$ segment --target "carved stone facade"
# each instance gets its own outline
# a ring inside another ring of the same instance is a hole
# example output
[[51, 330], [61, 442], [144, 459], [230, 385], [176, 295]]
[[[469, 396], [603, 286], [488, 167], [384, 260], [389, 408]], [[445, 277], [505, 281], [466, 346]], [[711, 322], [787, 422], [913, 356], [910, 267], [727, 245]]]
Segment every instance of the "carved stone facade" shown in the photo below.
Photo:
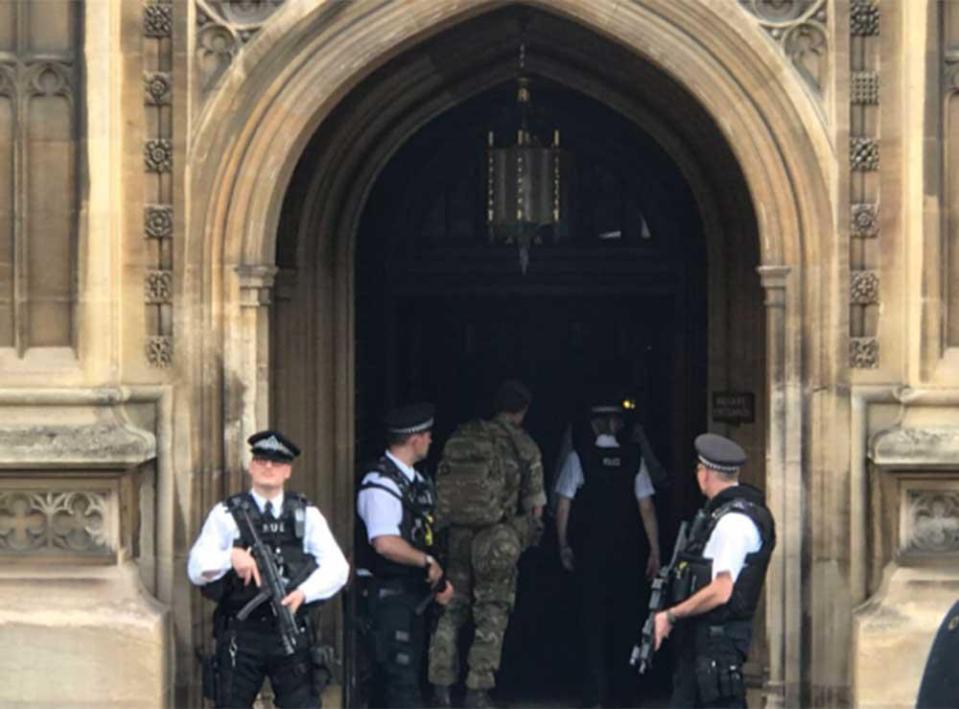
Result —
[[[733, 426], [703, 414], [706, 427], [739, 439], [750, 452], [749, 480], [764, 487], [782, 539], [772, 560], [749, 675], [754, 702], [774, 707], [911, 704], [933, 629], [959, 591], [959, 139], [959, 4], [924, 0], [630, 0], [315, 2], [272, 0], [0, 0], [0, 561], [0, 630], [32, 655], [0, 654], [0, 704], [200, 705], [194, 649], [210, 649], [209, 606], [187, 587], [183, 561], [209, 507], [244, 482], [245, 437], [274, 424], [305, 444], [296, 485], [318, 502], [345, 547], [353, 540], [354, 467], [364, 409], [356, 327], [362, 316], [357, 251], [367, 200], [396, 155], [422, 137], [424, 126], [512, 80], [512, 43], [521, 13], [529, 20], [531, 72], [535, 80], [605, 105], [677, 167], [698, 207], [706, 266], [685, 272], [706, 284], [703, 303], [681, 330], [707, 350], [701, 411], [717, 391], [753, 392], [756, 421]], [[341, 605], [333, 599], [319, 618], [341, 661], [347, 642]], [[642, 164], [641, 199], [658, 200], [656, 166]], [[619, 268], [618, 244], [609, 241], [604, 269]], [[431, 323], [448, 303], [443, 295], [422, 317]], [[651, 269], [636, 289], [663, 287]], [[662, 243], [670, 226], [649, 224]], [[341, 675], [327, 699], [339, 702]], [[490, 279], [483, 295], [501, 295]], [[116, 669], [107, 679], [90, 667]]]

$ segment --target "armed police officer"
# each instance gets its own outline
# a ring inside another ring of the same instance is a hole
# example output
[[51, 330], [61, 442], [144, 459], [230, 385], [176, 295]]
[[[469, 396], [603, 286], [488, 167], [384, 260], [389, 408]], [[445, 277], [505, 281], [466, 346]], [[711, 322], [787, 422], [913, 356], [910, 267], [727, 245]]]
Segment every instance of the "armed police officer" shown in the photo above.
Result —
[[[311, 652], [313, 640], [306, 609], [338, 592], [348, 580], [349, 567], [321, 512], [302, 495], [283, 490], [300, 449], [281, 433], [267, 429], [248, 438], [252, 456], [248, 471], [252, 484], [250, 492], [233, 496], [213, 507], [189, 555], [188, 574], [192, 583], [201, 587], [204, 595], [219, 602], [214, 615], [216, 683], [214, 700], [219, 707], [252, 706], [267, 675], [279, 707], [320, 707], [321, 673]], [[267, 596], [266, 565], [280, 573], [281, 607]], [[292, 625], [282, 626], [281, 615], [291, 620]], [[255, 557], [262, 552], [271, 555], [269, 559]]]
[[642, 590], [644, 557], [647, 579], [659, 571], [658, 525], [653, 501], [654, 489], [639, 445], [631, 441], [625, 431], [624, 410], [618, 401], [602, 401], [589, 409], [589, 430], [582, 435], [574, 435], [574, 446], [560, 471], [555, 488], [558, 497], [556, 519], [561, 564], [569, 571], [575, 571], [580, 593], [580, 617], [584, 638], [583, 706], [615, 705], [635, 706], [636, 679], [628, 664], [630, 646], [640, 620], [638, 599]]
[[357, 498], [357, 509], [367, 545], [360, 548], [359, 574], [373, 577], [367, 596], [367, 611], [371, 625], [371, 652], [374, 668], [372, 706], [412, 707], [421, 706], [420, 674], [426, 639], [423, 601], [432, 595], [438, 603], [446, 605], [452, 597], [454, 587], [445, 581], [444, 571], [431, 553], [433, 545], [432, 519], [435, 497], [432, 483], [412, 466], [428, 457], [434, 418], [434, 406], [424, 403], [394, 409], [386, 417], [387, 450], [362, 479]]
[[774, 522], [760, 490], [739, 482], [739, 472], [747, 458], [742, 448], [733, 441], [715, 434], [701, 434], [695, 441], [698, 463], [696, 469], [697, 481], [708, 502], [694, 520], [685, 549], [679, 553], [671, 578], [673, 605], [655, 615], [655, 648], [675, 629], [679, 645], [671, 705], [678, 707], [746, 707], [743, 669], [751, 639], [751, 625], [776, 539]]

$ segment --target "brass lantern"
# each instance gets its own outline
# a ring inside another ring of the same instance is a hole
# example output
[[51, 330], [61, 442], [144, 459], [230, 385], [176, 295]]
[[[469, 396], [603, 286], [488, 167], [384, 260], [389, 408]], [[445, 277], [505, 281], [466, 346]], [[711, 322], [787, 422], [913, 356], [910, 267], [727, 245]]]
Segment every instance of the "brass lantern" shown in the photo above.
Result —
[[487, 164], [487, 221], [490, 239], [493, 243], [517, 244], [521, 271], [525, 274], [529, 263], [529, 250], [532, 245], [541, 243], [545, 234], [555, 239], [559, 238], [565, 210], [564, 192], [566, 185], [568, 157], [560, 148], [560, 133], [558, 129], [552, 130], [552, 143], [546, 146], [529, 128], [530, 96], [530, 79], [524, 75], [525, 63], [525, 45], [521, 44], [517, 96], [518, 125], [515, 144], [507, 147], [497, 147], [493, 130], [488, 133]]

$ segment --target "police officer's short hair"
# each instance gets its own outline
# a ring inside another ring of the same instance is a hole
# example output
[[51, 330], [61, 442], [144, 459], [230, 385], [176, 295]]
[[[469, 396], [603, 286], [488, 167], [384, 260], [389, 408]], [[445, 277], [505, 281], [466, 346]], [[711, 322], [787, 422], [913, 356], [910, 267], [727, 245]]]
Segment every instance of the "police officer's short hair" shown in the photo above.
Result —
[[494, 399], [494, 407], [497, 412], [514, 413], [518, 413], [528, 408], [532, 401], [532, 394], [528, 387], [519, 380], [511, 379], [503, 382], [497, 390]]

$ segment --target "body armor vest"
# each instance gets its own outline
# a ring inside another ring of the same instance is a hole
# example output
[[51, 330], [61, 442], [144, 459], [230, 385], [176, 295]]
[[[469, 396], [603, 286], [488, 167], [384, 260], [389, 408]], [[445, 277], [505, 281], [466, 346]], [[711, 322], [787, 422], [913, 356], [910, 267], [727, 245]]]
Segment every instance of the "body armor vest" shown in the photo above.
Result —
[[759, 531], [761, 546], [759, 550], [746, 555], [743, 567], [735, 583], [729, 602], [696, 619], [711, 623], [721, 623], [751, 620], [756, 610], [770, 558], [776, 543], [774, 520], [764, 503], [761, 491], [749, 485], [741, 484], [726, 489], [709, 501], [694, 521], [686, 549], [678, 557], [673, 579], [673, 602], [680, 602], [712, 582], [712, 560], [704, 557], [703, 553], [710, 536], [721, 518], [726, 514], [739, 513], [748, 517]]
[[642, 460], [638, 446], [630, 445], [608, 448], [592, 445], [577, 450], [583, 471], [584, 483], [577, 492], [570, 514], [569, 531], [570, 543], [574, 550], [592, 555], [608, 550], [615, 554], [621, 553], [622, 545], [637, 545], [641, 537], [641, 520], [634, 491], [634, 482]]
[[[392, 460], [384, 455], [368, 470], [376, 472], [396, 485], [400, 493], [375, 481], [362, 483], [358, 490], [379, 489], [401, 501], [403, 513], [400, 524], [400, 536], [413, 547], [424, 552], [429, 552], [433, 546], [433, 514], [435, 502], [435, 494], [432, 482], [419, 477], [414, 481], [410, 481]], [[369, 540], [364, 520], [359, 518], [357, 528], [360, 537], [356, 547], [360, 550], [359, 567], [368, 569], [378, 580], [407, 579], [422, 583], [423, 569], [390, 561], [376, 552]]]
[[[285, 492], [282, 508], [273, 520], [261, 513], [251, 494], [247, 492], [230, 497], [222, 503], [234, 518], [240, 531], [240, 537], [234, 541], [234, 546], [249, 548], [253, 542], [248, 536], [241, 510], [245, 510], [262, 541], [273, 553], [276, 563], [286, 581], [297, 580], [297, 585], [306, 579], [301, 578], [304, 568], [313, 558], [303, 550], [303, 539], [305, 532], [306, 507], [310, 504], [304, 496], [293, 492]], [[232, 568], [218, 581], [204, 586], [205, 595], [218, 601], [217, 614], [231, 618], [262, 590], [253, 583], [246, 586]], [[272, 614], [271, 604], [263, 603], [249, 616], [255, 620]], [[306, 604], [298, 611], [298, 615], [304, 611]]]

